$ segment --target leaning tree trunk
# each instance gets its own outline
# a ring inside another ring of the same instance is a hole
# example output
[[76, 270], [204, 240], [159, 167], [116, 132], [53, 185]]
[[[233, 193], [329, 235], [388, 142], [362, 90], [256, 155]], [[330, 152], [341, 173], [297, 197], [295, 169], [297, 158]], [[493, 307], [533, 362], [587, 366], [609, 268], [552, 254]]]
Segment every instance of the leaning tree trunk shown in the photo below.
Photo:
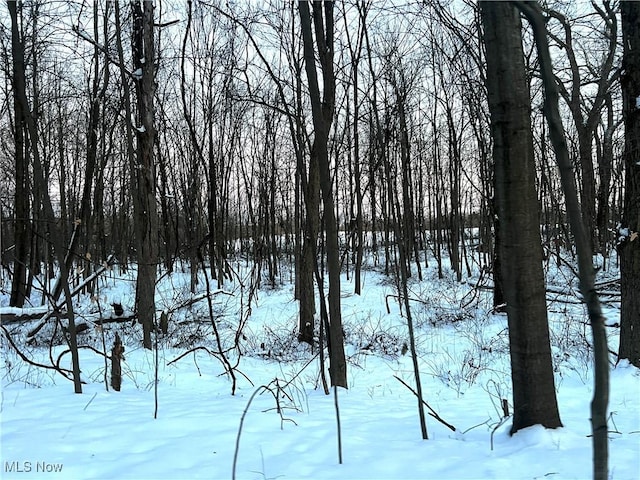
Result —
[[495, 185], [497, 211], [500, 223], [500, 246], [502, 257], [503, 286], [508, 319], [513, 391], [514, 415], [511, 433], [535, 424], [551, 428], [561, 427], [555, 389], [547, 317], [544, 277], [542, 266], [543, 255], [539, 227], [539, 210], [535, 187], [536, 176], [532, 133], [530, 119], [530, 95], [524, 62], [519, 12], [512, 3], [500, 2], [480, 2], [486, 47], [488, 103], [491, 115], [491, 129], [494, 141]]
[[587, 231], [580, 207], [572, 163], [570, 159], [558, 104], [559, 93], [553, 70], [547, 35], [546, 21], [538, 2], [516, 2], [532, 25], [537, 48], [545, 95], [544, 104], [544, 111], [549, 127], [549, 133], [558, 164], [571, 230], [575, 240], [578, 263], [580, 290], [586, 304], [592, 330], [595, 368], [594, 394], [591, 404], [591, 416], [593, 451], [593, 475], [595, 480], [606, 480], [608, 476], [607, 410], [609, 393], [609, 370], [608, 347], [602, 311], [595, 287], [595, 269], [592, 262], [592, 251], [590, 235]]

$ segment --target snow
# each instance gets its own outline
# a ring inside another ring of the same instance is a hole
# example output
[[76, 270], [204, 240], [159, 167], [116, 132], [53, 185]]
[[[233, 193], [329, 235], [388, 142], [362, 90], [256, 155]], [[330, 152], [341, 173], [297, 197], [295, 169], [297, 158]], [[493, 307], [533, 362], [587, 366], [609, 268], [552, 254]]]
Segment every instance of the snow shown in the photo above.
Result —
[[[414, 385], [410, 356], [401, 352], [408, 333], [395, 296], [393, 282], [372, 270], [365, 272], [363, 296], [353, 295], [353, 283], [343, 275], [342, 305], [347, 343], [349, 390], [338, 389], [342, 438], [343, 464], [338, 463], [337, 427], [333, 393], [326, 397], [318, 383], [318, 359], [295, 341], [297, 308], [291, 284], [260, 289], [244, 331], [236, 394], [231, 396], [231, 384], [221, 362], [200, 349], [173, 362], [193, 345], [214, 347], [208, 324], [186, 323], [207, 314], [206, 300], [171, 314], [171, 340], [159, 339], [158, 410], [154, 420], [154, 353], [142, 349], [137, 325], [109, 323], [104, 329], [108, 349], [117, 330], [126, 344], [122, 392], [106, 391], [104, 384], [104, 359], [90, 350], [80, 350], [84, 382], [82, 395], [73, 394], [73, 385], [57, 373], [25, 365], [2, 337], [1, 478], [142, 479], [232, 478], [239, 424], [246, 410], [237, 453], [236, 479], [582, 479], [591, 478], [590, 404], [592, 393], [591, 358], [577, 334], [584, 331], [582, 306], [549, 304], [558, 398], [563, 428], [550, 431], [537, 425], [509, 436], [510, 420], [502, 420], [501, 398], [511, 399], [505, 316], [489, 314], [489, 293], [484, 293], [470, 306], [462, 309], [460, 301], [476, 283], [456, 284], [450, 271], [444, 280], [438, 280], [430, 268], [425, 281], [411, 283], [414, 307], [419, 357], [425, 400], [456, 432], [427, 415], [429, 441], [421, 438], [415, 396], [393, 376]], [[610, 479], [637, 480], [640, 469], [640, 370], [622, 362], [612, 370], [610, 406]], [[134, 297], [133, 269], [124, 275], [114, 271], [101, 282], [94, 298], [81, 297], [78, 318], [90, 321], [99, 307], [109, 315], [109, 305], [117, 298], [129, 311]], [[248, 315], [246, 287], [235, 286], [230, 295], [220, 292], [213, 297], [220, 334], [229, 342], [241, 315]], [[188, 272], [165, 275], [158, 287], [158, 309], [167, 310], [190, 297]], [[30, 357], [50, 365], [46, 347], [24, 347]], [[82, 341], [100, 348], [101, 338], [96, 331]], [[611, 350], [617, 350], [617, 329], [609, 328]], [[70, 355], [64, 355], [61, 366], [70, 367]], [[567, 282], [557, 271], [549, 279]], [[617, 307], [608, 307], [607, 315], [618, 315]], [[54, 347], [54, 360], [65, 348]], [[22, 330], [8, 325], [18, 338]]]
[[16, 308], [14, 307], [3, 307], [0, 311], [2, 315], [13, 315], [17, 316], [24, 315], [42, 315], [46, 314], [48, 310], [48, 306], [41, 306], [39, 307]]

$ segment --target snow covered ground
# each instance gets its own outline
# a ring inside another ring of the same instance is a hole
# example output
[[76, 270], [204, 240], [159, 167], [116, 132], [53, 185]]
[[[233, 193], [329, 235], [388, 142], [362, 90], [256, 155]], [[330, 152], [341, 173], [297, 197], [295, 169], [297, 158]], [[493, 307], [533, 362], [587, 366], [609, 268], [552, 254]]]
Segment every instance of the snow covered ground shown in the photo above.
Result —
[[[455, 431], [428, 415], [429, 440], [421, 440], [416, 398], [395, 376], [414, 386], [410, 355], [402, 353], [408, 337], [392, 281], [371, 269], [365, 273], [363, 296], [353, 295], [353, 281], [343, 276], [343, 322], [347, 342], [349, 390], [338, 390], [342, 436], [342, 465], [338, 460], [337, 425], [333, 394], [326, 397], [319, 382], [319, 362], [311, 350], [296, 343], [296, 305], [291, 284], [260, 289], [248, 312], [249, 277], [214, 298], [216, 321], [226, 346], [231, 344], [241, 318], [247, 319], [241, 342], [244, 355], [239, 358], [236, 395], [231, 395], [231, 383], [220, 360], [201, 349], [174, 361], [191, 348], [201, 345], [216, 350], [205, 300], [171, 313], [169, 336], [159, 338], [158, 360], [157, 415], [155, 419], [155, 353], [141, 349], [139, 328], [128, 323], [108, 325], [103, 329], [108, 350], [118, 330], [126, 346], [122, 392], [106, 391], [104, 358], [89, 349], [80, 351], [85, 393], [76, 396], [71, 383], [55, 372], [26, 365], [1, 336], [2, 374], [0, 478], [6, 479], [149, 479], [232, 478], [235, 458], [235, 476], [242, 479], [591, 479], [591, 445], [589, 415], [592, 385], [589, 333], [582, 306], [550, 298], [549, 306], [557, 390], [563, 428], [552, 431], [536, 426], [509, 436], [510, 421], [502, 418], [501, 398], [511, 400], [506, 325], [506, 316], [489, 314], [489, 293], [483, 290], [474, 298], [473, 283], [455, 284], [450, 273], [439, 281], [432, 266], [423, 282], [411, 285], [424, 399]], [[610, 408], [610, 478], [618, 480], [640, 479], [640, 371], [622, 363], [612, 370]], [[132, 275], [113, 272], [101, 280], [95, 297], [79, 297], [79, 321], [90, 320], [117, 302], [130, 309], [134, 299]], [[158, 307], [168, 309], [190, 298], [188, 273], [164, 276], [158, 287]], [[49, 349], [41, 344], [22, 348], [30, 358], [51, 365]], [[102, 333], [94, 327], [82, 334], [82, 343], [102, 349]], [[565, 273], [553, 270], [548, 281], [567, 288]], [[34, 322], [24, 327], [7, 325], [17, 341]], [[617, 328], [608, 328], [611, 349], [617, 351]], [[605, 309], [612, 324], [619, 314], [614, 304]], [[55, 346], [51, 356], [55, 361], [66, 347]], [[70, 355], [63, 355], [61, 366], [70, 367]], [[47, 329], [38, 338], [47, 339]]]

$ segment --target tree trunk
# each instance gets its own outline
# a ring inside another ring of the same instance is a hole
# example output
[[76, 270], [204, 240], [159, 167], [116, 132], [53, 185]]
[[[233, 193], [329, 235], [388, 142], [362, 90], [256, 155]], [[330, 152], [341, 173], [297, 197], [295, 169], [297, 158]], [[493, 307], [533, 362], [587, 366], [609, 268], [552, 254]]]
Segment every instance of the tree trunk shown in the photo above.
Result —
[[335, 107], [335, 78], [333, 62], [334, 47], [333, 42], [333, 1], [312, 2], [315, 38], [319, 55], [323, 84], [323, 91], [321, 96], [317, 74], [312, 29], [312, 19], [308, 1], [300, 1], [299, 5], [306, 71], [308, 79], [314, 129], [314, 139], [310, 158], [316, 158], [318, 163], [319, 178], [324, 208], [323, 222], [326, 235], [327, 264], [329, 275], [329, 316], [330, 326], [329, 333], [330, 376], [332, 385], [347, 388], [346, 363], [344, 348], [341, 313], [340, 288], [340, 256], [338, 240], [338, 228], [335, 209], [328, 149], [328, 139]]
[[42, 207], [44, 219], [49, 224], [49, 239], [54, 248], [55, 255], [59, 266], [59, 274], [60, 282], [64, 287], [65, 297], [68, 319], [68, 337], [66, 337], [71, 352], [74, 389], [75, 393], [82, 393], [82, 389], [74, 312], [68, 280], [68, 271], [65, 266], [64, 259], [64, 246], [60, 228], [55, 216], [40, 156], [36, 121], [29, 108], [29, 103], [26, 93], [26, 80], [24, 58], [24, 45], [20, 36], [20, 28], [18, 21], [16, 2], [8, 2], [8, 7], [11, 19], [14, 100], [19, 104], [23, 117], [15, 120], [23, 123], [26, 127], [27, 136], [33, 159], [33, 179], [34, 187], [40, 194], [38, 200]]
[[611, 188], [611, 182], [615, 155], [614, 152], [614, 135], [618, 124], [614, 119], [614, 109], [611, 92], [608, 92], [606, 102], [607, 116], [606, 114], [607, 122], [604, 127], [604, 131], [598, 158], [598, 173], [599, 181], [597, 208], [597, 220], [599, 240], [599, 246], [605, 258], [608, 256], [611, 242], [611, 235], [609, 225], [611, 208], [610, 204]]
[[560, 177], [565, 197], [567, 213], [575, 242], [578, 262], [580, 289], [586, 305], [592, 330], [594, 357], [594, 392], [591, 404], [591, 417], [593, 452], [593, 480], [608, 480], [608, 452], [607, 411], [609, 392], [609, 368], [608, 347], [602, 311], [595, 287], [595, 269], [592, 262], [593, 254], [590, 234], [583, 218], [579, 202], [575, 179], [561, 119], [558, 101], [559, 96], [558, 88], [552, 68], [552, 61], [548, 43], [546, 21], [538, 2], [517, 2], [517, 5], [527, 17], [533, 28], [544, 89], [544, 112], [549, 126], [550, 136], [560, 173]]
[[494, 141], [495, 185], [497, 208], [500, 225], [500, 243], [506, 307], [508, 317], [513, 392], [514, 414], [511, 433], [539, 423], [549, 429], [561, 426], [555, 390], [547, 317], [544, 278], [542, 267], [542, 248], [538, 222], [539, 212], [535, 188], [535, 169], [533, 143], [530, 119], [530, 96], [524, 63], [519, 12], [512, 3], [482, 2], [481, 9], [487, 60], [487, 84], [492, 133]]
[[640, 293], [640, 240], [638, 236], [640, 231], [640, 205], [638, 201], [640, 197], [640, 109], [638, 104], [640, 97], [640, 4], [635, 2], [621, 2], [624, 53], [622, 85], [623, 93], [623, 111], [625, 126], [625, 150], [624, 154], [625, 172], [625, 189], [623, 219], [621, 235], [623, 239], [619, 246], [621, 278], [621, 320], [619, 354], [619, 359], [627, 359], [636, 366], [640, 368]]
[[[24, 107], [18, 96], [18, 88], [16, 84], [19, 80], [15, 73], [20, 68], [24, 69], [24, 54], [23, 45], [19, 37], [17, 25], [14, 33], [12, 30], [12, 56], [14, 76], [13, 81], [14, 105], [14, 130], [15, 168], [14, 219], [14, 233], [13, 272], [11, 289], [10, 306], [20, 308], [24, 306], [27, 295], [27, 267], [29, 263], [29, 247], [30, 243], [29, 232], [30, 202], [29, 163], [28, 150], [25, 146], [25, 133], [26, 127]], [[17, 2], [7, 2], [13, 20], [18, 21]]]
[[[153, 104], [155, 68], [154, 62], [153, 21], [153, 5], [151, 1], [144, 1], [144, 11], [138, 3], [133, 2], [133, 59], [134, 71], [132, 75], [128, 75], [125, 66], [119, 1], [115, 1], [114, 6], [116, 25], [116, 41], [123, 93], [123, 100], [127, 121], [125, 128], [127, 157], [129, 161], [131, 190], [133, 199], [135, 243], [137, 251], [138, 273], [136, 288], [136, 306], [139, 321], [143, 328], [143, 346], [148, 349], [152, 349], [151, 332], [155, 315], [155, 287], [158, 252], [158, 232], [157, 207], [155, 199], [155, 166], [153, 160], [153, 150], [155, 137]], [[131, 104], [130, 76], [134, 77], [137, 99], [137, 116]], [[127, 221], [123, 221], [121, 237], [127, 238]], [[136, 137], [136, 144], [134, 149], [134, 130]]]
[[301, 254], [299, 276], [300, 315], [299, 320], [299, 341], [313, 345], [313, 337], [316, 309], [313, 277], [316, 264], [316, 255], [319, 226], [320, 180], [317, 153], [312, 149], [309, 161], [306, 189], [304, 194], [305, 206], [304, 235]]
[[138, 265], [137, 289], [136, 293], [138, 317], [143, 329], [143, 344], [146, 349], [152, 349], [151, 333], [155, 319], [155, 287], [158, 257], [158, 229], [157, 206], [155, 195], [155, 168], [153, 148], [155, 140], [154, 107], [155, 84], [154, 27], [153, 1], [144, 0], [142, 11], [138, 4], [134, 4], [134, 74], [136, 85], [138, 115], [136, 128], [137, 144], [137, 163], [135, 171], [131, 173], [136, 176], [136, 189], [134, 193], [134, 226], [136, 230]]

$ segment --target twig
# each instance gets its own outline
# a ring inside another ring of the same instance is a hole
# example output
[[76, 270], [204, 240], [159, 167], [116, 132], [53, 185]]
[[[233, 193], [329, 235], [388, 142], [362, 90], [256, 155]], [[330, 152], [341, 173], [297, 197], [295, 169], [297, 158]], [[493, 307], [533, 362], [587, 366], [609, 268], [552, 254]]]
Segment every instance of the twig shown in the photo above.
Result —
[[[440, 417], [436, 411], [432, 409], [428, 403], [423, 399], [421, 399], [422, 403], [430, 410], [429, 415], [431, 416], [444, 425], [454, 432], [457, 431], [456, 427], [450, 424]], [[411, 391], [414, 395], [418, 396], [417, 392], [413, 388], [400, 378], [394, 374], [394, 378], [395, 378]]]
[[213, 291], [200, 293], [202, 294], [195, 295], [185, 300], [174, 307], [167, 310], [168, 315], [178, 310], [192, 305], [202, 300], [204, 300], [218, 294], [222, 294], [230, 296], [234, 296], [233, 293], [228, 292], [220, 289]]
[[497, 430], [499, 428], [511, 417], [503, 417], [497, 425], [492, 430], [490, 437], [490, 446], [492, 452], [494, 444], [493, 441], [494, 434]]
[[47, 369], [55, 370], [62, 374], [65, 378], [69, 379], [66, 374], [72, 374], [72, 371], [68, 370], [52, 365], [47, 365], [36, 362], [26, 357], [22, 352], [16, 345], [7, 329], [2, 325], [0, 325], [0, 329], [4, 332], [6, 338], [21, 359], [28, 364], [34, 366]]
[[168, 366], [180, 360], [189, 354], [198, 350], [203, 350], [210, 354], [210, 355], [214, 356], [218, 355], [216, 353], [203, 346], [197, 346], [185, 352], [174, 359], [167, 363], [167, 367]]
[[96, 392], [82, 410], [86, 411], [89, 406], [95, 398], [97, 396], [97, 392]]
[[263, 390], [269, 390], [266, 386], [263, 385], [256, 389], [253, 393], [249, 399], [242, 414], [240, 422], [236, 439], [233, 461], [232, 472], [232, 479], [235, 480], [236, 478], [236, 469], [239, 450], [240, 439], [245, 418], [249, 408], [255, 396]]
[[337, 431], [338, 452], [338, 456], [339, 464], [343, 464], [342, 447], [342, 443], [341, 426], [339, 405], [338, 396], [338, 386], [334, 384], [334, 403], [336, 415]]
[[[390, 314], [390, 308], [388, 300], [391, 296], [391, 298], [395, 298], [399, 301], [403, 298], [401, 295], [389, 294], [385, 296], [386, 309], [387, 307], [387, 313]], [[409, 297], [408, 300], [410, 301], [417, 302], [426, 305], [429, 303], [423, 300]]]

